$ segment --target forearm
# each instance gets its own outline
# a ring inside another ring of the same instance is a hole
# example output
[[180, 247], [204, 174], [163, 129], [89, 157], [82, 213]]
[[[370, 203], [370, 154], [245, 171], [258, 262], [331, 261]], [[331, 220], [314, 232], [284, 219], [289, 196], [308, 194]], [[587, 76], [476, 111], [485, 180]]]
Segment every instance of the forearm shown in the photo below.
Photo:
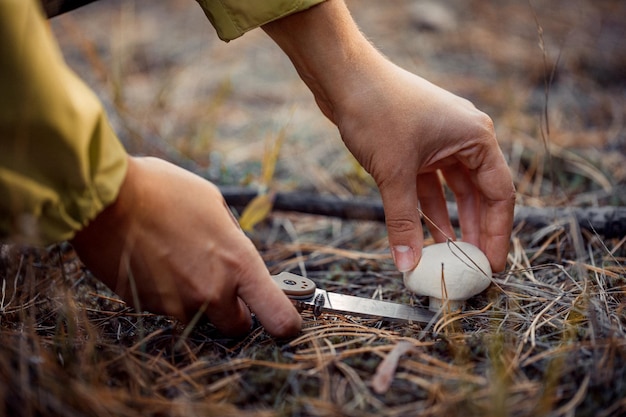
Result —
[[363, 90], [370, 83], [380, 82], [371, 75], [376, 73], [378, 68], [389, 64], [360, 31], [352, 18], [343, 0], [329, 0], [304, 12], [294, 14], [263, 26], [264, 31], [277, 43], [290, 59], [300, 76], [313, 93], [318, 104], [325, 115], [334, 121], [335, 107], [357, 92]]

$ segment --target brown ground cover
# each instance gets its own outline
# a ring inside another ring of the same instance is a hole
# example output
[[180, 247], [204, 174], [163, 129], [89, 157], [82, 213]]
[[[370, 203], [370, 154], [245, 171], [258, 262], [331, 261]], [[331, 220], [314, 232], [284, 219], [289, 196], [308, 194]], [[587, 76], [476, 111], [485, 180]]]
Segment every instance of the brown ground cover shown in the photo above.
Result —
[[[294, 340], [273, 340], [258, 326], [243, 340], [224, 339], [206, 322], [187, 329], [169, 318], [140, 312], [123, 303], [84, 269], [67, 243], [40, 250], [0, 245], [0, 416], [192, 416], [197, 415], [482, 416], [626, 416], [626, 235], [607, 237], [583, 228], [566, 216], [551, 219], [547, 227], [515, 226], [507, 271], [495, 276], [491, 289], [472, 300], [464, 313], [445, 313], [430, 325], [408, 325], [329, 314], [316, 318], [304, 312], [305, 330]], [[395, 62], [470, 100], [491, 115], [518, 189], [518, 204], [531, 207], [579, 207], [624, 206], [626, 198], [626, 48], [626, 3], [617, 0], [461, 1], [349, 1], [349, 5], [364, 32]], [[275, 191], [305, 191], [334, 196], [376, 198], [376, 189], [347, 153], [333, 127], [321, 115], [287, 60], [260, 30], [228, 44], [220, 43], [194, 1], [139, 1], [104, 0], [50, 21], [68, 62], [98, 92], [130, 152], [155, 155], [177, 162], [220, 184], [254, 186], [260, 181], [264, 149], [284, 138], [271, 187]], [[384, 225], [374, 222], [275, 212], [250, 233], [271, 271], [303, 272], [329, 290], [417, 305], [427, 301], [406, 292], [388, 254]], [[388, 390], [377, 390], [374, 380], [383, 359], [399, 355]]]

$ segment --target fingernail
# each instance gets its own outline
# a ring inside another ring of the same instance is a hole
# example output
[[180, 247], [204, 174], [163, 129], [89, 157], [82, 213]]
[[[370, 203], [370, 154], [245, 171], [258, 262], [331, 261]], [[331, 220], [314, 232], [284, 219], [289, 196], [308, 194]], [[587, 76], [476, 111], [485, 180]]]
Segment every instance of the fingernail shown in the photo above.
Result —
[[415, 265], [416, 260], [414, 251], [411, 247], [402, 245], [392, 247], [392, 254], [395, 264], [397, 268], [400, 272], [406, 272], [412, 269]]

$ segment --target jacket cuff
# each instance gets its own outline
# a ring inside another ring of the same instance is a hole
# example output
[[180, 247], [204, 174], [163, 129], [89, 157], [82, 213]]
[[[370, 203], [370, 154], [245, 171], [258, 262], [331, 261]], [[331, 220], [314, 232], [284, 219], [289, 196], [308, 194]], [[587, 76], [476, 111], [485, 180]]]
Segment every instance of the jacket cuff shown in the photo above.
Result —
[[325, 0], [259, 0], [252, 1], [230, 0], [197, 0], [197, 1], [216, 30], [219, 38], [227, 42], [241, 36], [246, 32], [270, 22], [307, 9]]

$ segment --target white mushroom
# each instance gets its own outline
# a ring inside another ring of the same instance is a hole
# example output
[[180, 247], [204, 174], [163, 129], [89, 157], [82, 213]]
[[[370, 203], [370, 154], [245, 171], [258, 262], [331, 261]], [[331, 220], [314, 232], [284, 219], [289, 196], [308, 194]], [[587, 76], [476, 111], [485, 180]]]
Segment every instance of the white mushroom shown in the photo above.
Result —
[[407, 288], [417, 294], [429, 297], [429, 310], [438, 311], [445, 305], [454, 310], [463, 308], [465, 300], [485, 290], [490, 284], [492, 271], [488, 260], [484, 253], [474, 245], [464, 242], [453, 241], [426, 246], [423, 250], [421, 260], [415, 269], [404, 274], [404, 282]]

